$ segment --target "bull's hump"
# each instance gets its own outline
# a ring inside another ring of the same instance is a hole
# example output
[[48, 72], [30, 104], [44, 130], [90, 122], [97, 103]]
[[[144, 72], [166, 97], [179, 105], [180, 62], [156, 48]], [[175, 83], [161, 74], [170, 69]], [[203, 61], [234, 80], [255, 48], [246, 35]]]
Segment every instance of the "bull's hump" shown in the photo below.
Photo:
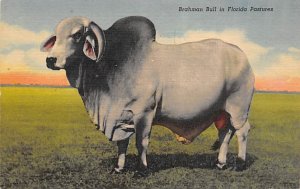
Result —
[[131, 17], [127, 17], [120, 19], [113, 24], [108, 30], [105, 31], [110, 32], [119, 33], [117, 34], [122, 35], [126, 34], [128, 38], [129, 37], [134, 37], [138, 39], [141, 39], [153, 41], [155, 40], [156, 32], [154, 24], [148, 19], [144, 17], [140, 16], [129, 16]]
[[[151, 45], [155, 39], [155, 27], [151, 21], [144, 17], [132, 16], [134, 17], [129, 17], [123, 18], [117, 21], [108, 29], [104, 31], [105, 36], [106, 40], [106, 50], [104, 51], [103, 60], [106, 62], [114, 62], [114, 64], [118, 66], [132, 64], [142, 64], [140, 60], [145, 58], [145, 54], [149, 50]], [[131, 70], [131, 68], [127, 68], [125, 69]]]

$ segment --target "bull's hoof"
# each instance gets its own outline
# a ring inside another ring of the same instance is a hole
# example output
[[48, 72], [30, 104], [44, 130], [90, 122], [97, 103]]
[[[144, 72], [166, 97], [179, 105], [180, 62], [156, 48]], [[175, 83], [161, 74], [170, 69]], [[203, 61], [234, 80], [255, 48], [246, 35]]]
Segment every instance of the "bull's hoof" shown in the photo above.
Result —
[[226, 163], [220, 163], [217, 159], [215, 163], [215, 168], [218, 170], [226, 170], [228, 168]]
[[137, 169], [134, 174], [133, 177], [134, 178], [144, 178], [149, 176], [150, 174], [149, 169], [145, 166], [141, 164], [137, 167]]
[[149, 173], [148, 169], [141, 171], [136, 171], [133, 176], [133, 178], [145, 178], [149, 176], [150, 175], [150, 171]]
[[221, 145], [219, 140], [217, 139], [211, 147], [211, 150], [215, 151], [219, 149]]
[[121, 169], [117, 167], [115, 167], [115, 169], [114, 167], [110, 173], [111, 174], [121, 174], [127, 172], [127, 168], [126, 170], [125, 168]]
[[234, 169], [232, 170], [239, 171], [237, 172], [242, 171], [246, 170], [246, 161], [241, 158], [238, 157], [235, 162]]

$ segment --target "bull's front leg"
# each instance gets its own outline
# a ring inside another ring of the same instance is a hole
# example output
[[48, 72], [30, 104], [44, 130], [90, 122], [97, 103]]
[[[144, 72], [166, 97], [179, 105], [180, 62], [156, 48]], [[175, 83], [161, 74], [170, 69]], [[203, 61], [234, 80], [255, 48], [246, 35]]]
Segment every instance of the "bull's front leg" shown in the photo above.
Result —
[[148, 148], [151, 131], [153, 118], [154, 116], [154, 111], [150, 111], [152, 112], [147, 112], [145, 116], [141, 117], [136, 123], [136, 145], [138, 152], [139, 161], [137, 165], [137, 170], [135, 173], [134, 177], [144, 177], [148, 176], [149, 173], [147, 165], [147, 150]]
[[117, 141], [118, 151], [118, 161], [116, 166], [112, 171], [112, 173], [122, 173], [126, 171], [125, 166], [126, 154], [129, 142], [129, 138], [127, 138], [127, 139], [119, 141]]

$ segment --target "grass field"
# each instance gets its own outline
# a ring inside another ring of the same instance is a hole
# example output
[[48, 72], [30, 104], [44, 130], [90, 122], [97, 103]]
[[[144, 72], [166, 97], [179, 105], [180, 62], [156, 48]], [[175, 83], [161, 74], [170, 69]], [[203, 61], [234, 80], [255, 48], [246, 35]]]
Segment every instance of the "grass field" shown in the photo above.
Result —
[[[0, 188], [7, 188], [299, 188], [300, 166], [300, 94], [265, 94], [259, 93], [255, 94], [250, 115], [250, 122], [252, 126], [249, 138], [248, 149], [248, 169], [242, 172], [236, 172], [231, 170], [219, 171], [211, 168], [218, 153], [210, 150], [211, 146], [216, 138], [216, 130], [212, 127], [203, 133], [190, 145], [183, 145], [177, 142], [173, 134], [167, 129], [160, 127], [154, 127], [151, 138], [148, 159], [150, 166], [151, 174], [148, 178], [136, 179], [132, 178], [135, 166], [136, 152], [133, 137], [129, 147], [128, 167], [129, 171], [125, 174], [117, 175], [109, 174], [116, 160], [116, 144], [108, 141], [102, 133], [98, 132], [90, 122], [77, 92], [73, 89], [63, 88], [2, 87], [1, 91], [0, 170]], [[230, 144], [229, 164], [233, 164], [238, 150], [235, 137]]]

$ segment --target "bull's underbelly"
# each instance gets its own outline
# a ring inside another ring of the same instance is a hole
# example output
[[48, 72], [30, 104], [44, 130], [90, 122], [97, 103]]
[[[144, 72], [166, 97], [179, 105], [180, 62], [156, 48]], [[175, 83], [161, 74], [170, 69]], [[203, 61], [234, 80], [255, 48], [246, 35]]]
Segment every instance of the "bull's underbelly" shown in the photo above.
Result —
[[173, 132], [178, 135], [177, 138], [180, 137], [189, 141], [193, 141], [198, 135], [209, 127], [214, 121], [216, 117], [216, 113], [213, 113], [207, 116], [200, 119], [182, 120], [172, 119], [168, 117], [162, 116], [157, 117], [153, 120], [155, 125], [159, 125], [165, 127], [169, 129]]
[[209, 83], [213, 86], [205, 85], [199, 83], [195, 83], [199, 86], [186, 85], [178, 86], [175, 91], [174, 88], [175, 86], [167, 88], [166, 87], [162, 93], [161, 101], [158, 106], [154, 123], [168, 128], [176, 134], [190, 141], [191, 141], [210, 126], [215, 120], [220, 111], [225, 109], [224, 108], [226, 98], [223, 90], [224, 82], [217, 82], [215, 83]]
[[189, 120], [181, 120], [177, 121], [175, 120], [171, 120], [165, 117], [161, 117], [160, 119], [157, 119], [155, 123], [170, 129], [170, 130], [174, 132], [178, 141], [184, 144], [188, 144], [194, 140], [197, 136], [205, 130], [214, 122], [215, 125], [218, 130], [223, 129], [227, 124], [229, 120], [230, 116], [225, 110], [218, 110], [220, 111], [215, 111], [212, 113], [208, 115], [201, 120], [187, 121]]

